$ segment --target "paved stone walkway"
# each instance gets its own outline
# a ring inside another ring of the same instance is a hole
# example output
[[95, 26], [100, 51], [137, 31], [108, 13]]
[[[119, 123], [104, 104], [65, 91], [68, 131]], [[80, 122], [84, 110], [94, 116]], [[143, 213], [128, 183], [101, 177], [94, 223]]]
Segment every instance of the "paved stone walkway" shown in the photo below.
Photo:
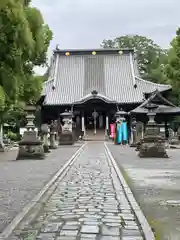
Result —
[[9, 239], [24, 239], [28, 240], [39, 239], [48, 240], [52, 239], [59, 240], [119, 240], [143, 240], [141, 229], [135, 219], [135, 217], [131, 210], [131, 206], [125, 196], [114, 169], [110, 164], [105, 154], [104, 144], [100, 143], [95, 144], [91, 143], [86, 146], [84, 150], [67, 173], [63, 180], [57, 182], [57, 187], [56, 189], [46, 204], [43, 210], [36, 220], [32, 225], [27, 227], [26, 230], [18, 232], [19, 237]]

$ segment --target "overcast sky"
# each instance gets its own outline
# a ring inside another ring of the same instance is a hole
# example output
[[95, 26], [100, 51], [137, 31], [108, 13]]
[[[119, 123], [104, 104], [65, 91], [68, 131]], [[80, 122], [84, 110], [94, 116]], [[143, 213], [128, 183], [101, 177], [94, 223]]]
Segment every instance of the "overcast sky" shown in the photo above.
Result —
[[152, 38], [155, 42], [163, 47], [168, 47], [169, 43], [175, 34], [177, 27], [180, 26], [180, 17], [179, 13], [180, 5], [180, 0], [32, 0], [33, 5], [40, 9], [46, 23], [49, 25], [53, 32], [54, 36], [50, 46], [49, 55], [50, 56], [57, 43], [62, 49], [75, 48], [98, 48], [103, 39], [116, 37], [127, 34], [137, 34], [146, 36]]

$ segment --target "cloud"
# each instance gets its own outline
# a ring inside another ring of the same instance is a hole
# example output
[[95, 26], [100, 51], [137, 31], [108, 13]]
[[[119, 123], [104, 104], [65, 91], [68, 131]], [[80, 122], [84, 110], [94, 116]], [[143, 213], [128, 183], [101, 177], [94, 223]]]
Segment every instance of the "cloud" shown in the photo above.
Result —
[[56, 44], [60, 44], [61, 48], [92, 48], [99, 47], [103, 39], [117, 37], [126, 34], [137, 34], [144, 35], [153, 39], [155, 42], [163, 47], [167, 47], [175, 34], [177, 28], [180, 24], [179, 16], [180, 2], [179, 0], [120, 0], [42, 0], [32, 0], [32, 5], [40, 9], [44, 17], [46, 23], [48, 23], [54, 34], [54, 37], [50, 49], [54, 48]]

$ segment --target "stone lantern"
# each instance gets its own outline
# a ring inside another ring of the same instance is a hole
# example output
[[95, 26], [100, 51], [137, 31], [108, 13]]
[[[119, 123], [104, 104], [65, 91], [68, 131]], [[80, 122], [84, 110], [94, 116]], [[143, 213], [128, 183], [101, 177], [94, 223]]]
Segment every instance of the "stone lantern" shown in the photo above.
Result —
[[49, 129], [50, 127], [50, 144], [49, 148], [52, 149], [57, 149], [57, 147], [55, 137], [57, 129], [57, 125], [56, 121], [54, 121], [52, 120]]
[[140, 146], [139, 153], [139, 157], [144, 158], [148, 157], [161, 158], [167, 158], [168, 156], [165, 149], [165, 146], [163, 137], [159, 134], [160, 132], [160, 131], [159, 127], [155, 121], [156, 111], [155, 111], [158, 107], [158, 105], [152, 103], [148, 103], [146, 106], [147, 110], [148, 108], [148, 113], [147, 115], [149, 119], [145, 132], [144, 137]]
[[72, 130], [73, 124], [72, 120], [73, 116], [72, 111], [68, 111], [66, 110], [65, 112], [60, 114], [60, 116], [62, 119], [63, 124], [62, 125], [62, 130], [60, 135], [59, 144], [60, 145], [72, 145], [74, 143], [73, 132]]
[[34, 106], [30, 105], [26, 107], [25, 110], [27, 113], [26, 119], [27, 119], [26, 131], [25, 131], [21, 141], [19, 143], [19, 150], [17, 158], [17, 160], [24, 159], [44, 159], [45, 155], [44, 154], [43, 143], [39, 140], [37, 136], [37, 132], [35, 130], [35, 126], [33, 122], [35, 118], [34, 114], [36, 109]]

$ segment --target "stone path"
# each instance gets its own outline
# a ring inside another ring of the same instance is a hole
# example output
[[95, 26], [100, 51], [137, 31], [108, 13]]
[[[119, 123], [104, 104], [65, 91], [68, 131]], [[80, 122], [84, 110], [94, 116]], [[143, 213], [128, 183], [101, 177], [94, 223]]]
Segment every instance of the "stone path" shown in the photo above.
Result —
[[45, 205], [41, 213], [32, 224], [28, 226], [24, 229], [15, 233], [9, 240], [22, 239], [31, 240], [36, 239], [51, 240], [91, 240], [143, 240], [142, 231], [137, 222], [134, 214], [121, 186], [114, 168], [110, 163], [105, 153], [105, 149], [102, 143], [91, 143], [86, 145], [84, 150], [69, 170], [63, 179], [56, 182], [57, 187]]

